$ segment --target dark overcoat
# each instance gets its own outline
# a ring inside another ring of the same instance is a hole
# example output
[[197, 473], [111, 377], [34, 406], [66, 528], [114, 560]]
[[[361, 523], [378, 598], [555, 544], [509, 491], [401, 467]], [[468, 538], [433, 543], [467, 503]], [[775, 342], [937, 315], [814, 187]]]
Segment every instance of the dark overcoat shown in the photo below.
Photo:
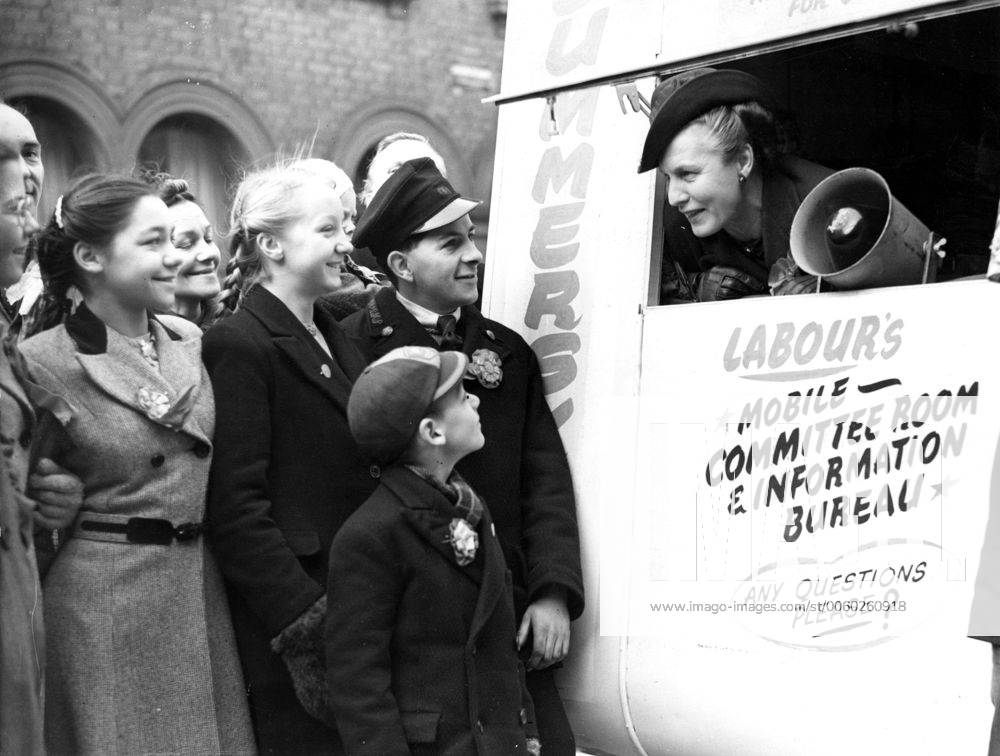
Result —
[[341, 529], [331, 548], [326, 639], [327, 665], [332, 708], [348, 754], [375, 756], [404, 756], [433, 753], [442, 756], [511, 756], [525, 753], [526, 737], [534, 737], [532, 710], [514, 640], [516, 630], [510, 578], [487, 510], [478, 526], [479, 544], [475, 560], [461, 567], [448, 540], [450, 520], [458, 515], [453, 505], [439, 491], [404, 466], [392, 466], [383, 473], [381, 486]]
[[378, 473], [362, 461], [349, 430], [345, 412], [350, 388], [366, 363], [332, 318], [317, 310], [314, 320], [329, 344], [333, 358], [325, 353], [286, 306], [260, 285], [249, 292], [237, 313], [213, 325], [204, 337], [204, 357], [216, 395], [216, 452], [210, 478], [208, 510], [211, 538], [228, 584], [255, 729], [262, 753], [322, 753], [338, 751], [335, 732], [310, 717], [298, 703], [284, 662], [270, 650], [270, 641], [325, 594], [328, 550], [336, 531], [375, 488]]
[[714, 266], [726, 266], [745, 271], [763, 282], [767, 282], [770, 268], [777, 260], [790, 255], [790, 228], [796, 212], [808, 193], [820, 182], [834, 172], [830, 169], [793, 156], [782, 156], [776, 165], [763, 173], [762, 206], [762, 250], [756, 258], [743, 251], [743, 246], [723, 231], [704, 238], [697, 237], [690, 231], [690, 224], [682, 213], [672, 206], [666, 206], [664, 214], [664, 275], [672, 275], [675, 260], [686, 273], [705, 271]]
[[[499, 323], [484, 317], [474, 306], [463, 307], [457, 331], [463, 336], [463, 351], [470, 357], [479, 350], [489, 350], [500, 358], [502, 377], [497, 388], [487, 388], [475, 379], [466, 379], [465, 388], [481, 400], [478, 410], [486, 442], [483, 448], [460, 461], [456, 468], [489, 506], [504, 554], [512, 573], [517, 617], [547, 587], [559, 586], [566, 590], [570, 617], [575, 619], [583, 610], [583, 587], [573, 485], [564, 447], [547, 402], [537, 357], [521, 336]], [[400, 346], [416, 345], [441, 348], [397, 298], [393, 288], [380, 290], [369, 305], [340, 323], [370, 362]]]

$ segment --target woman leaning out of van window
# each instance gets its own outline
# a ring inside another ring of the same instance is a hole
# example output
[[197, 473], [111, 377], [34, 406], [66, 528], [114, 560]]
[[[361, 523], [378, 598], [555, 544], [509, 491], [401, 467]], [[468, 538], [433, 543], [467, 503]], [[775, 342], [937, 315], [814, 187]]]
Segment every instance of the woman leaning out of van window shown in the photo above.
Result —
[[341, 287], [344, 261], [351, 248], [343, 226], [344, 209], [333, 187], [310, 171], [278, 166], [248, 176], [237, 190], [231, 215], [232, 249], [222, 296], [236, 313], [217, 322], [205, 335], [204, 357], [215, 391], [217, 411], [216, 450], [209, 492], [209, 518], [212, 541], [231, 590], [233, 614], [259, 747], [265, 752], [334, 753], [339, 751], [337, 732], [320, 721], [326, 712], [322, 633], [329, 546], [340, 525], [373, 492], [378, 474], [363, 463], [347, 424], [346, 407], [352, 383], [365, 367], [365, 361], [317, 299]]
[[[46, 678], [46, 741], [49, 753], [247, 753], [254, 749], [222, 580], [201, 536], [215, 416], [211, 386], [201, 362], [199, 328], [179, 317], [151, 315], [171, 309], [179, 260], [170, 241], [171, 222], [166, 207], [149, 186], [132, 179], [98, 175], [81, 179], [57, 201], [55, 213], [39, 239], [38, 258], [45, 288], [35, 331], [20, 345], [29, 393], [48, 424], [47, 452], [84, 481], [84, 504], [43, 582], [49, 657]], [[82, 303], [68, 316], [70, 287], [82, 294]]]
[[816, 278], [798, 272], [790, 258], [789, 233], [796, 210], [809, 192], [833, 171], [783, 152], [786, 145], [774, 98], [761, 80], [741, 71], [704, 68], [684, 72], [661, 82], [653, 92], [651, 122], [642, 153], [639, 173], [659, 167], [666, 178], [668, 208], [664, 212], [664, 250], [661, 285], [661, 303], [722, 300], [769, 293], [789, 294], [815, 290]]

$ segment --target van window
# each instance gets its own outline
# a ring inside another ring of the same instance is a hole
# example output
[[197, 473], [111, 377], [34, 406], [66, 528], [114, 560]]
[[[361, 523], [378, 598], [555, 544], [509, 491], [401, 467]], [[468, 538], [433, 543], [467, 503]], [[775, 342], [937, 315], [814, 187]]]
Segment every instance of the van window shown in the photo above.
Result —
[[[947, 239], [937, 278], [942, 281], [985, 274], [1000, 195], [1000, 9], [990, 8], [933, 19], [887, 31], [871, 32], [723, 63], [723, 67], [740, 69], [760, 77], [772, 88], [792, 118], [790, 153], [834, 170], [858, 166], [875, 170], [887, 181], [894, 197], [928, 228]], [[662, 287], [676, 267], [662, 231], [666, 198], [660, 175], [649, 304], [673, 304], [674, 297]]]

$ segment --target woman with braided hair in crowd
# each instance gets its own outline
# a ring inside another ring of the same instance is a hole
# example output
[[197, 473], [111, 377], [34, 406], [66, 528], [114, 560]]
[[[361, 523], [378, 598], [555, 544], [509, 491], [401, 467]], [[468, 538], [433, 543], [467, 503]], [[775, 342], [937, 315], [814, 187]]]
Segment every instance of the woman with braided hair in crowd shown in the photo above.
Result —
[[[38, 240], [37, 256], [45, 287], [33, 334], [20, 344], [26, 387], [40, 414], [48, 456], [83, 479], [83, 504], [72, 528], [66, 530], [44, 583], [48, 654], [45, 726], [49, 753], [249, 753], [254, 748], [222, 579], [202, 536], [214, 422], [212, 387], [201, 361], [200, 329], [180, 317], [151, 314], [172, 309], [179, 259], [169, 239], [173, 224], [166, 206], [146, 183], [123, 177], [93, 175], [79, 180], [57, 201], [54, 215]], [[71, 288], [83, 299], [73, 312], [69, 296]]]
[[163, 172], [145, 172], [141, 178], [156, 188], [160, 197], [167, 206], [173, 225], [171, 240], [181, 261], [178, 268], [173, 313], [193, 322], [206, 331], [218, 313], [215, 301], [221, 289], [218, 276], [221, 254], [216, 242], [216, 232], [191, 190], [187, 181]]
[[336, 191], [310, 171], [285, 164], [248, 175], [237, 189], [231, 214], [231, 255], [220, 299], [235, 312], [210, 328], [204, 337], [204, 358], [216, 393], [216, 455], [211, 472], [208, 503], [210, 536], [229, 586], [233, 616], [259, 748], [264, 753], [340, 753], [336, 732], [322, 721], [326, 712], [322, 633], [329, 546], [338, 528], [375, 488], [378, 472], [363, 463], [348, 426], [346, 408], [351, 386], [366, 362], [317, 299], [342, 287], [344, 257], [352, 250], [344, 226], [344, 208]]

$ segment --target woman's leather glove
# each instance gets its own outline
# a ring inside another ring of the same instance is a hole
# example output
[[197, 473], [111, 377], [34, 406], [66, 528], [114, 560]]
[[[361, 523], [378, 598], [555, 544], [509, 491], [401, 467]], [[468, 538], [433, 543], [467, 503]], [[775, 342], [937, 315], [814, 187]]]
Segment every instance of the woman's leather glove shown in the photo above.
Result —
[[718, 265], [693, 276], [692, 284], [697, 296], [697, 301], [716, 301], [736, 299], [744, 297], [763, 294], [767, 292], [767, 284], [744, 270], [724, 265]]
[[[772, 295], [778, 296], [811, 293], [818, 291], [818, 276], [803, 273], [793, 259], [789, 257], [784, 257], [776, 261], [769, 271], [768, 286]], [[824, 285], [823, 290], [829, 290], [829, 285]]]

